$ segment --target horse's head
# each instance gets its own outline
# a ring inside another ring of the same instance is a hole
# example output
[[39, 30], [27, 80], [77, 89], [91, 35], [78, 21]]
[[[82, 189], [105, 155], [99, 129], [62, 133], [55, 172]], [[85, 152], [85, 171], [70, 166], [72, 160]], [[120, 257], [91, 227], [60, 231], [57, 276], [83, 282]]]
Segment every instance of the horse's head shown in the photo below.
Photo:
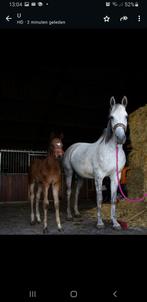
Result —
[[127, 128], [127, 119], [128, 115], [126, 111], [126, 107], [128, 102], [126, 97], [125, 95], [122, 99], [121, 104], [116, 104], [114, 97], [111, 97], [110, 102], [111, 107], [110, 111], [109, 120], [107, 128], [106, 138], [106, 142], [108, 142], [110, 138], [111, 138], [113, 134], [115, 135], [116, 143], [119, 144], [124, 144], [126, 140], [126, 133], [125, 135]]
[[51, 139], [49, 149], [52, 154], [57, 158], [62, 158], [64, 153], [63, 148], [62, 137], [60, 136], [61, 137], [56, 137], [52, 138], [52, 141]]

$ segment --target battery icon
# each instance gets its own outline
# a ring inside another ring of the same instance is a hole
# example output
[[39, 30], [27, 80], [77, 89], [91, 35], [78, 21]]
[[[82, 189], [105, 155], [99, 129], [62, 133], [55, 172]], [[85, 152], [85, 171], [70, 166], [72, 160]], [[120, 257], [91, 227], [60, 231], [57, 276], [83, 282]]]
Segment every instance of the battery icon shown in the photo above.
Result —
[[39, 2], [37, 3], [39, 7], [43, 6], [43, 2]]

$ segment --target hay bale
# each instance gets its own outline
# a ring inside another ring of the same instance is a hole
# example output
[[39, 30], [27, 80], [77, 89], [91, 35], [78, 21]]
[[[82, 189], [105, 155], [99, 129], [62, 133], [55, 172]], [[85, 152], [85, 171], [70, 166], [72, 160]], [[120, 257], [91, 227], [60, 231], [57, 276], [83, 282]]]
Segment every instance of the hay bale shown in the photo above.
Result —
[[130, 137], [132, 149], [129, 155], [128, 162], [129, 160], [129, 166], [130, 170], [128, 171], [127, 180], [127, 185], [129, 196], [130, 197], [140, 197], [144, 194], [142, 193], [147, 193], [147, 105], [144, 106], [133, 112], [129, 117]]
[[[144, 178], [144, 193], [147, 193], [147, 147], [145, 150], [144, 159], [143, 157], [144, 164], [143, 164]], [[147, 197], [146, 200], [147, 202]]]
[[136, 150], [140, 149], [140, 145], [144, 143], [147, 147], [147, 105], [143, 106], [145, 107], [141, 107], [129, 115], [129, 116], [130, 136], [132, 148], [135, 150]]
[[137, 168], [132, 168], [130, 169], [132, 170], [128, 171], [127, 180], [127, 185], [128, 193], [130, 198], [142, 197], [142, 196], [144, 192], [144, 176], [143, 169], [136, 167]]

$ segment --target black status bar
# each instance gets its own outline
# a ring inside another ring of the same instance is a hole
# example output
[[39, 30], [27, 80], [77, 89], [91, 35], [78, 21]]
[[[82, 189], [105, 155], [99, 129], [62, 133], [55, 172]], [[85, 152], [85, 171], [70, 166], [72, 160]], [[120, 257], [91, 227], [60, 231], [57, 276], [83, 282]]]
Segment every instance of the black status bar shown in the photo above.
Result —
[[81, 0], [62, 0], [28, 1], [8, 1], [4, 0], [0, 2], [0, 27], [3, 28], [20, 27], [59, 28], [147, 28], [147, 3], [140, 1], [105, 1], [91, 0], [87, 1]]

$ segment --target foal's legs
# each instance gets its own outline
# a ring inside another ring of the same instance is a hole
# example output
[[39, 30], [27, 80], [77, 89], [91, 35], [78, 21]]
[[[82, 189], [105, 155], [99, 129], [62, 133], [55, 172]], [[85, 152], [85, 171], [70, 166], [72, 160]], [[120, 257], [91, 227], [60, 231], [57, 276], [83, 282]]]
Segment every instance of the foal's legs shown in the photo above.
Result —
[[[116, 229], [121, 229], [121, 227], [119, 223], [117, 222], [116, 215], [116, 208], [115, 210], [116, 206], [117, 192], [118, 185], [116, 175], [115, 173], [114, 175], [112, 175], [110, 179], [111, 179], [111, 220], [113, 224], [113, 227]], [[121, 173], [119, 173], [119, 178], [120, 180]]]
[[67, 194], [67, 219], [71, 220], [72, 219], [71, 208], [70, 204], [71, 192], [71, 187], [72, 181], [73, 171], [67, 172], [65, 171], [66, 178]]
[[99, 228], [103, 228], [104, 226], [104, 224], [101, 218], [101, 210], [102, 198], [103, 200], [102, 195], [102, 178], [98, 177], [97, 176], [95, 180], [96, 194], [97, 202], [98, 216], [97, 227]]
[[80, 213], [78, 209], [78, 198], [80, 190], [80, 188], [81, 188], [83, 183], [83, 179], [80, 177], [78, 177], [76, 189], [75, 196], [74, 208], [75, 216], [78, 217], [80, 216]]
[[43, 193], [44, 197], [43, 202], [44, 218], [44, 222], [42, 223], [44, 223], [43, 230], [44, 233], [47, 232], [47, 213], [49, 204], [48, 195], [49, 184], [43, 184]]
[[31, 205], [31, 224], [34, 224], [35, 222], [34, 207], [34, 196], [35, 198], [34, 189], [35, 183], [31, 183], [29, 186], [29, 193]]
[[56, 221], [58, 228], [59, 231], [62, 229], [60, 221], [59, 208], [59, 198], [60, 184], [58, 183], [54, 184], [52, 184], [52, 189], [54, 201], [55, 213], [56, 217]]
[[42, 190], [42, 189], [41, 185], [38, 185], [38, 189], [36, 195], [36, 219], [39, 224], [41, 221], [39, 209], [39, 203]]

